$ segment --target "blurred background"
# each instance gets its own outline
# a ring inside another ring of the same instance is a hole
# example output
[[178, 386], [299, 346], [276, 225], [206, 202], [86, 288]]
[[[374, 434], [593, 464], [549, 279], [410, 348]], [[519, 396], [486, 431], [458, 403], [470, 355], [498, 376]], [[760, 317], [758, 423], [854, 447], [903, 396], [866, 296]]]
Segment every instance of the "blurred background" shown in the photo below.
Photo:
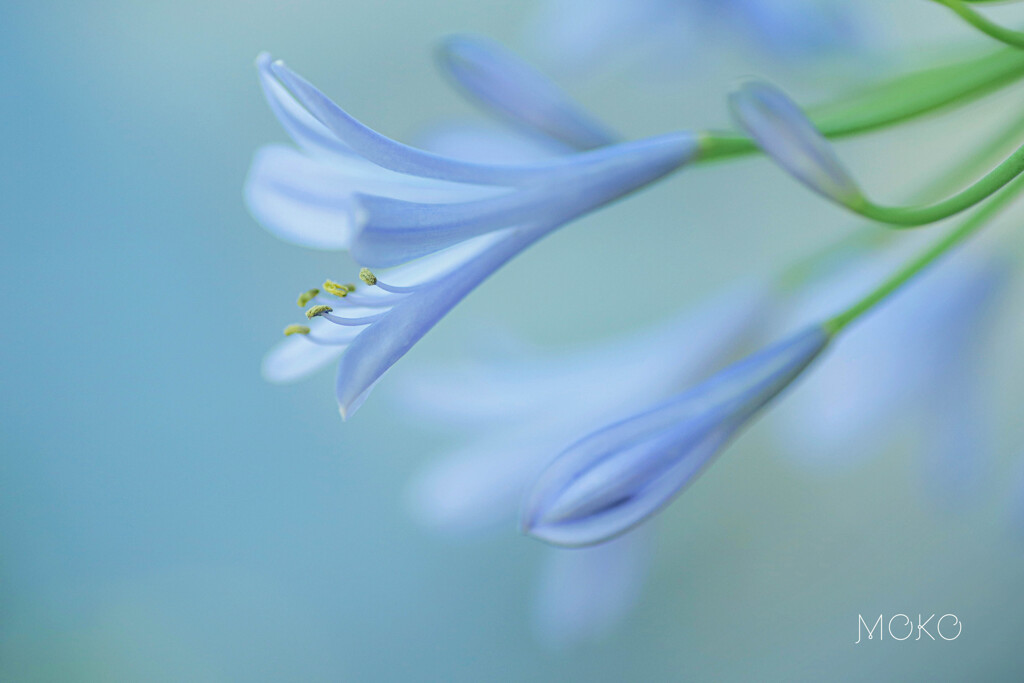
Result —
[[[438, 39], [453, 32], [481, 32], [552, 68], [575, 97], [631, 137], [682, 128], [727, 126], [724, 95], [746, 76], [770, 77], [804, 101], [821, 100], [874, 76], [990, 44], [933, 3], [857, 2], [855, 44], [834, 69], [826, 57], [773, 59], [724, 26], [658, 68], [624, 58], [588, 72], [556, 64], [558, 51], [537, 42], [541, 3], [488, 0], [298, 1], [0, 2], [2, 203], [0, 387], [0, 679], [14, 681], [453, 680], [1010, 679], [1024, 667], [1024, 471], [1022, 278], [1011, 279], [973, 356], [991, 430], [984, 444], [969, 442], [962, 455], [983, 460], [984, 476], [970, 504], [953, 504], [922, 486], [921, 454], [911, 439], [896, 437], [848, 468], [805, 468], [767, 415], [664, 514], [650, 576], [636, 609], [606, 638], [556, 650], [535, 637], [530, 611], [543, 546], [514, 530], [460, 543], [423, 530], [407, 510], [408, 482], [424, 463], [458, 444], [458, 435], [431, 432], [404, 420], [394, 394], [403, 374], [459, 356], [473, 330], [499, 326], [546, 348], [567, 349], [651, 322], [752, 274], [768, 275], [857, 224], [759, 158], [690, 170], [561, 230], [521, 256], [469, 297], [392, 370], [354, 420], [339, 421], [330, 370], [293, 386], [272, 386], [260, 378], [260, 358], [295, 316], [294, 294], [355, 267], [346, 254], [312, 252], [282, 243], [256, 224], [242, 204], [242, 184], [254, 150], [286, 138], [263, 101], [252, 62], [261, 49], [278, 55], [375, 129], [409, 142], [437, 123], [479, 116], [437, 71], [432, 55]], [[877, 197], [895, 202], [917, 185], [921, 173], [950, 163], [1012, 117], [1024, 100], [1019, 88], [919, 123], [841, 144], [842, 156]], [[857, 615], [957, 613], [965, 629], [955, 641], [857, 644]], [[1010, 252], [1021, 247], [1022, 210], [993, 227]], [[1020, 23], [1024, 14], [1009, 7], [993, 16]], [[635, 273], [652, 296], [635, 297]], [[559, 279], [523, 287], [556, 270]]]

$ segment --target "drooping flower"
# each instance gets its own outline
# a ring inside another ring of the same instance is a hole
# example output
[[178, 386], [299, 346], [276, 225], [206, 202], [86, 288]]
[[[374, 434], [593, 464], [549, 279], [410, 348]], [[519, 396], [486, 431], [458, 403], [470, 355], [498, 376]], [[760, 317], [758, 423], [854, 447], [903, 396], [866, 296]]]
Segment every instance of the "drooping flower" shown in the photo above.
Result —
[[302, 356], [300, 344], [309, 344], [318, 362], [341, 355], [336, 393], [343, 417], [355, 411], [379, 377], [466, 295], [502, 265], [538, 239], [575, 218], [630, 193], [687, 163], [696, 149], [694, 136], [681, 132], [523, 164], [470, 162], [427, 152], [391, 140], [362, 125], [285, 65], [262, 54], [257, 62], [263, 88], [273, 111], [302, 151], [276, 145], [258, 152], [247, 182], [246, 195], [253, 215], [277, 235], [308, 247], [348, 249], [364, 267], [399, 267], [357, 292], [326, 289], [328, 295], [319, 295], [307, 315], [354, 331], [327, 333], [324, 325], [297, 332], [271, 353], [264, 366], [268, 378], [293, 378], [317, 364]]
[[[704, 377], [730, 360], [759, 330], [766, 307], [763, 291], [744, 288], [715, 298], [664, 323], [591, 348], [558, 355], [517, 347], [507, 353], [467, 358], [459, 364], [409, 377], [399, 387], [405, 412], [435, 429], [439, 424], [471, 434], [467, 444], [439, 460], [429, 463], [411, 485], [410, 502], [414, 516], [426, 526], [456, 537], [501, 528], [512, 529], [524, 492], [550, 457], [582, 435], [622, 416], [643, 402], [672, 395], [680, 387]], [[545, 642], [561, 645], [601, 635], [634, 604], [646, 573], [651, 527], [645, 527], [599, 547], [576, 549], [551, 548], [545, 562], [534, 609], [537, 630]]]
[[[960, 252], [908, 285], [839, 340], [830, 353], [778, 409], [772, 424], [789, 458], [814, 471], [845, 470], [878, 453], [901, 436], [916, 435], [928, 486], [940, 501], [964, 501], [981, 483], [990, 435], [978, 364], [988, 320], [1008, 280], [1008, 264], [985, 247]], [[840, 267], [811, 287], [795, 302], [785, 325], [801, 324], [854, 301], [898, 262], [902, 249], [864, 262]]]
[[664, 507], [695, 478], [732, 437], [784, 389], [791, 384], [826, 347], [831, 335], [820, 325], [814, 325], [735, 364], [680, 395], [633, 416], [603, 428], [577, 441], [549, 464], [531, 488], [521, 519], [525, 532], [556, 545], [585, 546], [609, 540], [638, 525]]

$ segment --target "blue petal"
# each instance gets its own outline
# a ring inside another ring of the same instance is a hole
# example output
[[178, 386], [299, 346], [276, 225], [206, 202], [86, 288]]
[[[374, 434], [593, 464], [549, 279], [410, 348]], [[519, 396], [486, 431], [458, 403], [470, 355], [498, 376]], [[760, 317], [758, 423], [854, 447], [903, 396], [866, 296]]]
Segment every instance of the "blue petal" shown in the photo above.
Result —
[[312, 153], [346, 157], [354, 155], [353, 150], [341, 141], [337, 137], [300, 105], [295, 100], [280, 83], [271, 70], [272, 59], [269, 54], [264, 52], [259, 55], [256, 62], [261, 85], [270, 108], [287, 132], [297, 144]]
[[451, 181], [491, 185], [514, 185], [560, 179], [575, 172], [582, 162], [592, 159], [601, 160], [600, 150], [594, 152], [525, 165], [492, 165], [455, 160], [413, 148], [383, 136], [357, 121], [308, 82], [278, 61], [272, 65], [274, 72], [313, 116], [362, 156], [380, 166], [397, 172]]
[[676, 169], [691, 157], [695, 149], [694, 138], [688, 134], [670, 134], [578, 155], [576, 172], [555, 184], [538, 184], [473, 202], [425, 204], [375, 197], [360, 198], [368, 213], [368, 219], [352, 243], [352, 252], [357, 261], [371, 267], [393, 266], [438, 250], [474, 236], [524, 223], [556, 221], [562, 223], [619, 198]]
[[365, 214], [355, 197], [333, 168], [289, 148], [272, 146], [263, 148], [255, 154], [245, 185], [246, 202], [255, 219], [278, 237], [302, 246], [326, 249], [349, 249], [354, 230]]
[[781, 166], [811, 189], [844, 205], [852, 205], [864, 200], [862, 193], [836, 156], [832, 147], [794, 102], [780, 90], [766, 83], [752, 82], [745, 85], [729, 96], [730, 107], [736, 121], [750, 134], [761, 148]]
[[574, 148], [584, 150], [613, 144], [619, 137], [576, 104], [551, 80], [493, 41], [466, 36], [456, 36], [445, 40], [440, 51], [440, 59], [444, 68], [466, 91], [492, 110], [529, 130], [561, 141]]
[[271, 382], [280, 383], [292, 382], [308, 375], [336, 359], [344, 352], [348, 345], [364, 328], [338, 326], [323, 320], [310, 321], [311, 334], [331, 344], [318, 344], [303, 335], [292, 335], [280, 341], [264, 357], [262, 371], [264, 378]]
[[504, 127], [483, 125], [477, 122], [458, 121], [434, 126], [419, 136], [423, 149], [449, 157], [479, 163], [516, 164], [530, 163], [571, 153], [572, 150], [557, 142], [519, 134]]
[[576, 443], [552, 462], [536, 483], [524, 509], [523, 524], [529, 534], [555, 544], [573, 546], [596, 544], [622, 533], [654, 514], [691, 482], [731, 436], [775, 396], [791, 383], [826, 346], [830, 336], [820, 327], [815, 326], [730, 367], [678, 397], [648, 411], [596, 432]]
[[339, 364], [336, 391], [340, 412], [344, 418], [353, 413], [385, 371], [399, 359], [457, 303], [507, 261], [552, 229], [550, 225], [512, 229], [499, 240], [447, 276], [443, 281], [406, 296], [398, 301], [385, 318], [372, 325], [352, 343]]

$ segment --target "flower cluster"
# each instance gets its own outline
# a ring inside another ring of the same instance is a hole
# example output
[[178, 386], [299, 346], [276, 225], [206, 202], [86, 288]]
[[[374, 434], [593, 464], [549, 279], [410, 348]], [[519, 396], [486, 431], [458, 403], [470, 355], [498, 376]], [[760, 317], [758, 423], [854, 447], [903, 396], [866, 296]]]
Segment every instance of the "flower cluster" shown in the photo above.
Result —
[[[815, 254], [642, 331], [578, 353], [531, 353], [417, 374], [401, 386], [406, 416], [471, 435], [466, 447], [427, 466], [411, 487], [410, 507], [425, 525], [456, 535], [507, 524], [518, 515], [521, 531], [554, 546], [535, 609], [540, 629], [553, 641], [574, 640], [604, 631], [634, 602], [650, 544], [647, 522], [693, 482], [730, 443], [806, 374], [811, 377], [781, 409], [776, 431], [789, 452], [813, 462], [855, 460], [839, 452], [879, 450], [870, 440], [886, 432], [885, 424], [906, 424], [908, 404], [928, 415], [922, 432], [934, 441], [931, 469], [947, 498], [978, 476], [973, 460], [957, 456], [986, 437], [969, 358], [1010, 271], [1008, 260], [980, 243], [937, 266], [1024, 191], [1024, 146], [1005, 156], [1024, 131], [1018, 123], [930, 185], [923, 204], [888, 207], [869, 198], [835, 152], [831, 139], [901, 123], [973, 99], [1024, 77], [1024, 56], [1015, 48], [898, 77], [872, 89], [807, 111], [768, 82], [746, 82], [728, 98], [736, 131], [679, 131], [631, 141], [574, 101], [555, 81], [496, 43], [468, 35], [444, 40], [438, 64], [463, 93], [506, 126], [495, 132], [455, 126], [418, 148], [397, 142], [362, 124], [283, 63], [261, 54], [256, 63], [265, 98], [295, 146], [270, 146], [257, 151], [246, 184], [246, 201], [255, 218], [281, 239], [309, 248], [347, 250], [361, 269], [346, 283], [328, 279], [298, 296], [306, 319], [285, 327], [285, 337], [264, 359], [263, 373], [272, 382], [292, 381], [337, 360], [336, 399], [343, 419], [353, 415], [387, 371], [453, 308], [497, 270], [552, 231], [696, 163], [762, 153], [812, 191], [875, 223]], [[789, 11], [761, 2], [662, 2], [623, 3], [605, 0], [592, 6], [591, 43], [577, 49], [606, 51], [618, 30], [626, 36], [696, 16], [726, 16], [728, 25], [754, 27], [791, 48], [834, 45], [822, 35], [845, 35], [839, 15], [810, 0]], [[926, 226], [967, 211], [965, 219], [936, 239], [925, 229], [919, 242], [885, 229]], [[951, 0], [945, 3], [988, 35], [1014, 46], [1015, 36]]]

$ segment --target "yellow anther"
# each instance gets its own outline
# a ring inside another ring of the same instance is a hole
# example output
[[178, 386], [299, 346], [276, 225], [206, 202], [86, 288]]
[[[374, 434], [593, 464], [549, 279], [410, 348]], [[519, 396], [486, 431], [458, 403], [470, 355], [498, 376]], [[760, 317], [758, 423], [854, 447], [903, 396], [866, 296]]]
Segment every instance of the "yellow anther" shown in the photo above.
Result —
[[320, 289], [313, 288], [299, 295], [297, 301], [298, 307], [305, 307], [308, 303], [311, 300], [315, 297], [320, 293]]
[[322, 286], [323, 286], [324, 290], [331, 294], [340, 297], [345, 297], [349, 292], [347, 285], [344, 285], [331, 280], [325, 280]]
[[315, 305], [306, 310], [305, 314], [308, 319], [312, 319], [313, 318], [324, 314], [329, 313], [333, 310], [330, 306], [324, 305]]
[[284, 328], [284, 336], [290, 336], [294, 334], [300, 334], [305, 335], [310, 333], [310, 328], [307, 326], [296, 324], [291, 324]]
[[376, 276], [369, 269], [364, 267], [360, 269], [359, 275], [360, 279], [365, 283], [372, 286], [376, 284], [377, 280]]

